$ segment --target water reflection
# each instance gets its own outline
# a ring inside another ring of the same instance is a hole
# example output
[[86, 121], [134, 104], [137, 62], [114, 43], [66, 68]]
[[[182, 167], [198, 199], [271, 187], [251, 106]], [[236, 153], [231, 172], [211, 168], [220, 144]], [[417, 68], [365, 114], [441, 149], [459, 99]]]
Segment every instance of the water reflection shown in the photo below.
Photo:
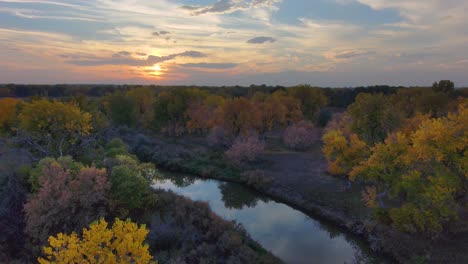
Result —
[[194, 200], [207, 201], [214, 212], [228, 220], [234, 220], [242, 224], [252, 237], [264, 247], [288, 263], [334, 263], [357, 263], [357, 259], [363, 259], [362, 263], [380, 263], [384, 261], [369, 254], [369, 252], [355, 241], [351, 240], [333, 226], [325, 225], [286, 205], [265, 198], [240, 185], [231, 183], [224, 183], [212, 180], [190, 179], [175, 179], [173, 178], [188, 178], [178, 176], [158, 181], [154, 186], [160, 188], [171, 190]]

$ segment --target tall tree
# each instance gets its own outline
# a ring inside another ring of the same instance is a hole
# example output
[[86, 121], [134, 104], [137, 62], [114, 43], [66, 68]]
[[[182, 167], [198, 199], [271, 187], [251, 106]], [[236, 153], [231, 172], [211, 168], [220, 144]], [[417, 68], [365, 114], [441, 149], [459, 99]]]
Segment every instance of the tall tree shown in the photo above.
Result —
[[44, 156], [63, 156], [69, 154], [73, 151], [73, 147], [79, 144], [81, 139], [91, 133], [92, 129], [90, 114], [82, 111], [75, 103], [69, 103], [57, 101], [50, 101], [46, 99], [35, 100], [30, 103], [25, 103], [19, 117], [19, 122], [20, 134], [22, 138], [30, 147], [39, 152]]

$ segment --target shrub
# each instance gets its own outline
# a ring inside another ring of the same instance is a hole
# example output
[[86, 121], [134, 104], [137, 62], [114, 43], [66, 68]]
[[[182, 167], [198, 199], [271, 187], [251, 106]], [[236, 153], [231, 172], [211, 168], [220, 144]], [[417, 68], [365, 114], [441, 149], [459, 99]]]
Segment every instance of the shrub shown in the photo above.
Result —
[[40, 188], [38, 192], [30, 197], [24, 206], [24, 210], [26, 215], [26, 233], [29, 234], [34, 241], [40, 243], [45, 242], [49, 234], [63, 231], [68, 232], [79, 229], [87, 225], [92, 221], [105, 215], [109, 186], [105, 169], [99, 169], [92, 167], [82, 167], [77, 174], [63, 166], [58, 161], [53, 161], [50, 165], [43, 168], [42, 173], [39, 178]]
[[210, 130], [210, 131], [206, 139], [209, 146], [214, 147], [218, 147], [222, 148], [228, 146], [231, 141], [225, 131], [222, 127], [215, 127]]
[[286, 146], [293, 149], [298, 150], [305, 150], [311, 147], [313, 143], [315, 143], [319, 139], [318, 132], [312, 123], [308, 121], [302, 121], [298, 123], [291, 126], [286, 129], [283, 135], [283, 140]]
[[258, 159], [259, 155], [264, 151], [264, 143], [259, 140], [258, 136], [249, 136], [247, 137], [239, 137], [235, 140], [233, 144], [229, 150], [225, 152], [226, 157], [235, 164], [239, 165], [245, 162], [252, 162]]

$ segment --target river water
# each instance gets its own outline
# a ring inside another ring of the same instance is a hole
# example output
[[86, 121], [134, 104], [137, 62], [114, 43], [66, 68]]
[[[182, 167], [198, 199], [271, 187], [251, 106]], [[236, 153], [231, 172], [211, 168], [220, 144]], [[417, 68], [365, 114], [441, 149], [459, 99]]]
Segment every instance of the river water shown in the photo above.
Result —
[[374, 254], [360, 241], [354, 237], [335, 228], [330, 224], [318, 221], [289, 206], [267, 198], [239, 184], [223, 182], [215, 180], [202, 179], [186, 175], [166, 175], [164, 179], [158, 180], [153, 187], [169, 190], [194, 200], [208, 202], [212, 210], [217, 214], [227, 220], [233, 220], [242, 224], [254, 240], [287, 263], [298, 264], [309, 264], [313, 263], [328, 264], [359, 263], [388, 263], [384, 259]]

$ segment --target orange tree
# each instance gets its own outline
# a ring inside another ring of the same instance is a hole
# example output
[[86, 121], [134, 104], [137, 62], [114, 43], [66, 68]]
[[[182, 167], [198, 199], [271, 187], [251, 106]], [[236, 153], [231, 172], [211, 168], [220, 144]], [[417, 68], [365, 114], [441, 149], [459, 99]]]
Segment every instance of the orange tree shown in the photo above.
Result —
[[22, 101], [14, 98], [2, 98], [4, 99], [0, 99], [0, 133], [5, 132], [10, 132], [12, 129], [15, 123], [17, 117], [18, 107], [21, 102]]

